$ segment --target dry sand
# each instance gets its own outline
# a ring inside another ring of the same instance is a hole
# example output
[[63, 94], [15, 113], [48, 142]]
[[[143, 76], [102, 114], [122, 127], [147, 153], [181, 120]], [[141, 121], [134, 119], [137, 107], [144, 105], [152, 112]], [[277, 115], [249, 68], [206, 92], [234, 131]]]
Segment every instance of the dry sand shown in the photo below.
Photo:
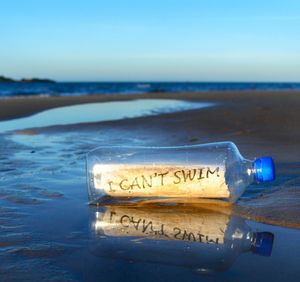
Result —
[[[110, 101], [148, 98], [165, 99], [178, 99], [196, 101], [215, 102], [218, 106], [203, 109], [143, 118], [129, 119], [118, 121], [90, 124], [87, 128], [92, 129], [101, 126], [112, 126], [130, 131], [135, 128], [141, 127], [141, 131], [157, 132], [162, 131], [169, 136], [164, 145], [174, 145], [200, 143], [229, 140], [235, 142], [243, 155], [249, 158], [264, 155], [272, 155], [277, 165], [278, 175], [290, 175], [289, 180], [281, 182], [276, 192], [252, 200], [239, 203], [235, 208], [237, 214], [266, 223], [277, 224], [293, 227], [300, 227], [300, 179], [299, 175], [300, 165], [300, 92], [294, 91], [267, 91], [263, 92], [257, 91], [231, 92], [185, 93], [154, 93], [150, 94], [105, 96], [97, 95], [74, 97], [50, 97], [14, 98], [0, 100], [0, 120], [10, 119], [28, 115], [50, 108], [76, 104]], [[62, 127], [54, 130], [64, 130]]]

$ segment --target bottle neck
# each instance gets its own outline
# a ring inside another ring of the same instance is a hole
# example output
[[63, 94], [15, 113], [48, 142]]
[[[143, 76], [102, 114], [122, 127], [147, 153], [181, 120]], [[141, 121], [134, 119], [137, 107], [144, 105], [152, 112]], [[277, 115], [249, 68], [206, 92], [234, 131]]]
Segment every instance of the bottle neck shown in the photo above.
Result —
[[257, 167], [255, 159], [254, 161], [249, 160], [245, 160], [248, 162], [247, 172], [252, 179], [252, 183], [259, 183], [260, 181], [258, 176], [261, 171], [261, 168]]
[[250, 183], [257, 182], [257, 174], [255, 166], [255, 161], [250, 160], [246, 159], [243, 159], [242, 161], [243, 169], [246, 173], [249, 178], [249, 181]]

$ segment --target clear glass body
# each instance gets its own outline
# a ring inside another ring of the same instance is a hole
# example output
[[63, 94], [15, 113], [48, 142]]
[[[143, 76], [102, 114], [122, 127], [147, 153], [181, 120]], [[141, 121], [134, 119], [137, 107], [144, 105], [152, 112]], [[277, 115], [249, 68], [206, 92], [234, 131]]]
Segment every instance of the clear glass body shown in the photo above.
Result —
[[88, 153], [87, 158], [87, 174], [89, 198], [90, 203], [101, 204], [121, 203], [143, 201], [165, 200], [178, 201], [182, 199], [201, 199], [206, 198], [221, 199], [232, 202], [237, 200], [249, 184], [255, 180], [255, 174], [253, 162], [243, 158], [233, 142], [221, 142], [200, 145], [169, 147], [140, 147], [118, 146], [106, 146], [100, 147]]

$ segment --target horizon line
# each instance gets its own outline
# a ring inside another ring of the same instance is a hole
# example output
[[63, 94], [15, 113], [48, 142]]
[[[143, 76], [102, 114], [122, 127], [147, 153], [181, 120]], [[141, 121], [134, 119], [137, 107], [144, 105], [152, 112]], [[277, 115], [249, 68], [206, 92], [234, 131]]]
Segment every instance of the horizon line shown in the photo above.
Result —
[[236, 84], [240, 83], [245, 84], [277, 84], [300, 84], [300, 80], [298, 81], [199, 81], [173, 80], [160, 80], [148, 80], [150, 81], [144, 80], [93, 80], [60, 80], [50, 79], [53, 80], [57, 83], [204, 83], [229, 83], [227, 84], [234, 83], [232, 84], [237, 83]]

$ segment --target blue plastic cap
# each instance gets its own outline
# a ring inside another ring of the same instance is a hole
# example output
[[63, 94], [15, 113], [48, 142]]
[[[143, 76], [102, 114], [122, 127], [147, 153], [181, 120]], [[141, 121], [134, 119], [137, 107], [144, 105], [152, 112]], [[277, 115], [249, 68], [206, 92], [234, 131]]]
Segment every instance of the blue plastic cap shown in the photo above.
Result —
[[264, 256], [270, 256], [272, 252], [272, 248], [274, 239], [274, 235], [272, 233], [268, 232], [259, 232], [255, 233], [255, 240], [251, 248], [252, 252], [259, 255]]
[[257, 159], [256, 159], [254, 163], [254, 167], [256, 175], [257, 180], [260, 182], [264, 182], [271, 181], [275, 179], [275, 168], [273, 160], [271, 157], [262, 157]]

